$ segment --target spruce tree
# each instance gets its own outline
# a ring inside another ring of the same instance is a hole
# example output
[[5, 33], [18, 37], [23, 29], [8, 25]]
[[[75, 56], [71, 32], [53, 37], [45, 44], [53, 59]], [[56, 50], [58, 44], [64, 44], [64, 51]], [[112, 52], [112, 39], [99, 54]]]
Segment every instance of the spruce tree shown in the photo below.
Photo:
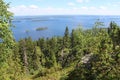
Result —
[[63, 47], [65, 48], [69, 48], [70, 46], [70, 38], [69, 31], [68, 27], [66, 27], [63, 39]]

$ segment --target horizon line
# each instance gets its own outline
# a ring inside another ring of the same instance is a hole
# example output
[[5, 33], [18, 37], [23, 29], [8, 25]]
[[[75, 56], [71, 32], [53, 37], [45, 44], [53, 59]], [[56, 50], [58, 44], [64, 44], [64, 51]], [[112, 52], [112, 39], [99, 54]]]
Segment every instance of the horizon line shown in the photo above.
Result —
[[117, 15], [113, 14], [42, 14], [38, 15], [12, 15], [15, 16], [76, 16], [74, 15], [79, 16], [79, 15], [82, 16], [120, 16], [120, 14]]

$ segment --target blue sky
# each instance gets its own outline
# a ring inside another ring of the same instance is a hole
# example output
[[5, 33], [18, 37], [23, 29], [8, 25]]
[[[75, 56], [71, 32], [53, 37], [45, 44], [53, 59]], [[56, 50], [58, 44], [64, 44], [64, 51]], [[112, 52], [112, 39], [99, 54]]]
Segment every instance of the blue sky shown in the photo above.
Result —
[[10, 2], [10, 6], [9, 11], [13, 12], [16, 15], [120, 15], [120, 0], [3, 0], [8, 3]]

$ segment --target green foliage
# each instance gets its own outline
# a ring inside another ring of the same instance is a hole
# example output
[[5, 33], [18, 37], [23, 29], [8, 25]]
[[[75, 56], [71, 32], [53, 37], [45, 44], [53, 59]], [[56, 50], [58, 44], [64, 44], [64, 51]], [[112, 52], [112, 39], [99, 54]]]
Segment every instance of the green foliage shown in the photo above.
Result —
[[[32, 75], [31, 79], [38, 80], [119, 80], [120, 78], [120, 66], [119, 68], [120, 62], [120, 28], [115, 22], [111, 22], [109, 28], [100, 28], [105, 25], [101, 22], [97, 21], [92, 29], [88, 29], [84, 30], [81, 28], [73, 29], [70, 35], [68, 27], [66, 27], [63, 37], [55, 37], [44, 39], [46, 38], [41, 38], [36, 41], [33, 41], [30, 37], [23, 39], [22, 39], [15, 43], [14, 39], [13, 38], [12, 33], [10, 29], [12, 17], [12, 14], [8, 11], [7, 10], [9, 6], [10, 5], [6, 4], [1, 0], [0, 1], [0, 80], [22, 80], [26, 79], [27, 80], [31, 80], [23, 77], [27, 77], [28, 75]], [[39, 28], [35, 30], [43, 30], [48, 28]]]
[[[87, 63], [81, 62], [81, 59], [79, 62], [76, 66], [74, 70], [70, 72], [71, 73], [67, 76], [70, 76], [65, 80], [119, 80], [120, 78], [119, 76], [120, 72], [118, 64], [119, 66], [120, 64], [120, 58], [118, 57], [119, 53], [119, 46], [118, 42], [117, 44], [115, 43], [119, 41], [118, 40], [119, 36], [118, 35], [119, 29], [120, 29], [116, 23], [112, 24], [111, 22], [110, 26], [109, 30], [108, 28], [108, 34], [106, 29], [98, 28], [96, 28], [92, 29], [92, 33], [90, 30], [85, 31], [85, 34], [82, 35], [86, 35], [87, 39], [86, 37], [84, 45], [86, 44], [86, 46], [82, 48], [84, 48], [89, 49], [92, 56], [90, 58]], [[85, 36], [84, 37], [85, 39]], [[84, 49], [83, 50], [84, 52]]]
[[17, 71], [16, 72], [15, 67], [19, 67], [15, 64], [17, 63], [16, 59], [14, 59], [14, 55], [17, 55], [13, 53], [15, 52], [13, 51], [15, 47], [15, 43], [13, 38], [12, 33], [10, 29], [11, 25], [12, 25], [11, 23], [12, 17], [12, 13], [8, 11], [9, 6], [10, 5], [3, 2], [5, 1], [1, 0], [0, 1], [0, 80], [15, 80], [16, 78], [15, 73], [19, 73], [19, 71]]
[[119, 42], [120, 37], [119, 36], [120, 32], [120, 28], [119, 27], [115, 22], [111, 22], [110, 25], [108, 32], [113, 42], [113, 49], [115, 49], [115, 46], [120, 45], [120, 40]]
[[63, 47], [65, 48], [69, 48], [70, 46], [70, 38], [69, 31], [68, 27], [66, 27], [63, 39]]

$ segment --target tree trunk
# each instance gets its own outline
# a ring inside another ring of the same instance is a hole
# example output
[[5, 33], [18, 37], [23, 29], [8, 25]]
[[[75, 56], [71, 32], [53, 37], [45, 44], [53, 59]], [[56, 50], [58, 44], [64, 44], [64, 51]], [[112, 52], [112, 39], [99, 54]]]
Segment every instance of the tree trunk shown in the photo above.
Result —
[[27, 54], [26, 51], [25, 40], [23, 40], [23, 59], [24, 63], [25, 73], [28, 74], [29, 73], [28, 66]]

